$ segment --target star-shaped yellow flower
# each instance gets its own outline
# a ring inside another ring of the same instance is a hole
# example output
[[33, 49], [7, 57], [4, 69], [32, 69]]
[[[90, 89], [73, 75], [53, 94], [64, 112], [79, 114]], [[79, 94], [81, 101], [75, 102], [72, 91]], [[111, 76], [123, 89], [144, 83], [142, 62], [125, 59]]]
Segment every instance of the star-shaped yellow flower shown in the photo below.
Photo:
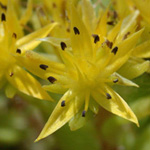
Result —
[[[40, 135], [36, 141], [37, 141], [51, 134], [68, 122], [71, 129], [73, 130], [77, 129], [82, 126], [83, 119], [88, 115], [89, 109], [95, 113], [99, 110], [97, 109], [98, 104], [107, 110], [121, 117], [131, 121], [138, 125], [138, 121], [136, 117], [125, 101], [110, 87], [114, 84], [120, 84], [130, 86], [137, 86], [136, 84], [129, 80], [119, 75], [116, 71], [127, 61], [130, 56], [133, 49], [143, 30], [136, 32], [132, 32], [130, 36], [122, 41], [124, 34], [122, 34], [122, 29], [118, 34], [118, 27], [123, 23], [119, 23], [108, 35], [108, 37], [112, 42], [108, 41], [101, 35], [95, 34], [91, 35], [90, 31], [82, 20], [76, 9], [72, 5], [71, 12], [71, 29], [70, 38], [44, 38], [43, 41], [47, 41], [54, 44], [57, 47], [59, 47], [58, 51], [61, 57], [62, 63], [52, 61], [45, 57], [44, 57], [37, 53], [31, 51], [27, 51], [23, 56], [16, 56], [16, 59], [31, 72], [40, 77], [47, 80], [52, 84], [48, 85], [45, 85], [44, 88], [49, 91], [55, 93], [62, 93], [63, 95], [54, 110]], [[31, 62], [34, 64], [31, 66]], [[100, 23], [101, 25], [104, 23]]]
[[[0, 76], [1, 86], [2, 88], [5, 83], [8, 83], [5, 89], [5, 92], [8, 97], [13, 97], [16, 91], [15, 89], [16, 89], [28, 95], [34, 96], [35, 97], [41, 99], [51, 100], [51, 98], [47, 93], [41, 86], [39, 82], [31, 75], [21, 67], [20, 67], [18, 62], [15, 60], [14, 55], [21, 55], [27, 50], [31, 50], [33, 49], [40, 44], [40, 41], [37, 41], [37, 38], [43, 38], [49, 34], [49, 33], [53, 28], [56, 24], [50, 24], [32, 33], [25, 36], [23, 36], [23, 31], [12, 4], [10, 0], [9, 0], [6, 6], [8, 7], [4, 8], [5, 5], [1, 3], [3, 7], [0, 12], [1, 19], [0, 24], [0, 48], [1, 52], [0, 59]], [[24, 22], [25, 23], [27, 21], [21, 21], [22, 23]]]

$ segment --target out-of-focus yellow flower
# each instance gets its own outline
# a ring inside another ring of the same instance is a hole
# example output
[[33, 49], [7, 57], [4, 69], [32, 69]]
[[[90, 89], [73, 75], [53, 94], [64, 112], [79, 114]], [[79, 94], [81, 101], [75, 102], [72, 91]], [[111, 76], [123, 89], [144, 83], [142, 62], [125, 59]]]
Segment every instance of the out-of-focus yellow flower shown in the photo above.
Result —
[[[19, 66], [19, 63], [15, 60], [14, 55], [21, 55], [27, 50], [31, 50], [35, 48], [35, 47], [41, 43], [35, 39], [39, 38], [43, 38], [48, 35], [55, 25], [56, 24], [50, 24], [32, 33], [25, 36], [23, 36], [22, 25], [21, 27], [20, 22], [17, 17], [11, 1], [9, 0], [6, 6], [5, 5], [1, 3], [1, 7], [0, 14], [1, 18], [0, 25], [0, 48], [1, 52], [0, 59], [0, 76], [1, 88], [8, 80], [8, 84], [5, 89], [5, 92], [8, 97], [13, 97], [16, 92], [15, 88], [16, 89], [28, 95], [34, 96], [35, 97], [41, 99], [51, 100], [51, 97], [45, 91], [41, 86], [39, 82], [31, 75], [29, 73]], [[26, 21], [20, 21], [26, 23], [27, 19], [25, 19]], [[6, 8], [3, 7], [5, 6]]]
[[[131, 28], [137, 31], [143, 28], [144, 28], [144, 30], [140, 38], [137, 43], [137, 45], [134, 49], [132, 53], [132, 58], [131, 56], [127, 63], [122, 66], [122, 67], [118, 72], [125, 77], [129, 79], [131, 79], [137, 77], [145, 72], [147, 72], [148, 71], [150, 67], [150, 63], [149, 62], [144, 60], [143, 58], [149, 58], [150, 56], [150, 42], [149, 38], [150, 38], [149, 32], [150, 26], [142, 17], [145, 13], [146, 11], [147, 13], [146, 17], [147, 15], [148, 17], [148, 9], [145, 8], [149, 5], [150, 4], [146, 1], [127, 0], [118, 1], [120, 0], [113, 0], [113, 5], [117, 14], [118, 20], [122, 20], [124, 17], [128, 15], [126, 21], [128, 21], [132, 22], [132, 27], [131, 25], [130, 30]], [[130, 35], [131, 31], [129, 30], [127, 30], [126, 37], [127, 37]], [[126, 74], [126, 70], [130, 70], [130, 74]], [[136, 14], [131, 19], [132, 14]], [[142, 7], [144, 11], [145, 10], [143, 14], [142, 9]], [[139, 10], [136, 8], [140, 7]], [[141, 2], [141, 6], [140, 4]], [[145, 5], [146, 7], [144, 7]]]
[[[133, 49], [143, 30], [136, 32], [131, 28], [132, 24], [131, 23], [127, 24], [126, 20], [117, 24], [115, 28], [108, 33], [107, 38], [104, 36], [107, 32], [106, 24], [107, 22], [106, 18], [107, 16], [107, 12], [98, 24], [95, 31], [93, 35], [91, 35], [92, 30], [89, 29], [86, 25], [87, 21], [83, 21], [81, 16], [73, 6], [71, 8], [71, 19], [70, 38], [55, 38], [51, 37], [42, 39], [44, 41], [50, 42], [56, 46], [61, 57], [61, 62], [55, 62], [34, 52], [30, 51], [26, 51], [23, 56], [16, 56], [16, 59], [31, 72], [40, 77], [47, 80], [52, 84], [48, 85], [45, 85], [44, 88], [49, 91], [55, 93], [59, 93], [64, 94], [58, 103], [54, 110], [40, 135], [36, 141], [37, 141], [51, 134], [68, 122], [71, 130], [79, 129], [84, 123], [85, 119], [89, 112], [88, 109], [96, 113], [98, 112], [98, 104], [107, 110], [121, 117], [131, 121], [138, 125], [138, 121], [136, 117], [125, 101], [110, 87], [114, 84], [119, 84], [129, 86], [134, 86], [138, 87], [135, 83], [119, 75], [116, 71], [127, 61], [131, 54]], [[124, 38], [124, 36], [127, 32], [128, 28], [132, 31], [128, 38]], [[32, 61], [32, 65], [30, 65]]]
[[148, 0], [141, 0], [143, 1], [136, 0], [132, 0], [137, 8], [139, 9], [142, 16], [150, 25], [150, 8], [149, 10], [150, 6], [150, 1]]

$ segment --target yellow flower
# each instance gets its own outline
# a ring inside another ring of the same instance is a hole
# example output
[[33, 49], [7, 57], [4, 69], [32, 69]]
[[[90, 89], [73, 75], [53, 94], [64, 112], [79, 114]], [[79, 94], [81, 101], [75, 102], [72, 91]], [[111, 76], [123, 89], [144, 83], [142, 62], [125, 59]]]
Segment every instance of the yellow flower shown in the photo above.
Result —
[[[17, 17], [12, 4], [11, 1], [8, 1], [7, 7], [7, 11], [2, 4], [0, 13], [1, 17], [0, 28], [0, 48], [1, 52], [0, 59], [0, 74], [1, 88], [8, 80], [8, 84], [5, 89], [5, 92], [8, 97], [13, 97], [16, 92], [15, 88], [16, 89], [28, 95], [34, 96], [35, 97], [41, 99], [51, 100], [51, 98], [47, 93], [41, 86], [39, 82], [31, 75], [29, 73], [19, 66], [19, 63], [15, 60], [14, 55], [21, 55], [27, 50], [31, 50], [33, 49], [41, 43], [35, 39], [39, 38], [43, 38], [47, 35], [48, 35], [55, 25], [56, 24], [50, 24], [32, 33], [25, 36], [23, 36], [23, 31], [19, 21]], [[24, 21], [20, 21], [25, 23], [27, 21], [27, 17]]]
[[[149, 4], [145, 2], [147, 1], [140, 1], [134, 2], [137, 0], [123, 0], [121, 1], [117, 0], [113, 0], [113, 5], [117, 14], [117, 21], [120, 20], [120, 21], [123, 20], [124, 17], [127, 16], [125, 20], [128, 23], [124, 23], [127, 25], [123, 26], [127, 28], [126, 33], [124, 33], [124, 37], [129, 37], [132, 31], [137, 31], [143, 28], [144, 28], [144, 30], [140, 38], [137, 43], [136, 47], [133, 50], [132, 54], [130, 58], [118, 71], [120, 74], [129, 79], [133, 79], [133, 78], [137, 77], [145, 72], [147, 72], [150, 67], [150, 62], [142, 58], [149, 58], [150, 56], [150, 51], [149, 46], [150, 48], [150, 42], [149, 38], [150, 38], [149, 32], [150, 26], [141, 18], [142, 12], [136, 9], [136, 4], [137, 2], [142, 9], [142, 6], [144, 11], [145, 9], [143, 2], [146, 6], [147, 5]], [[129, 70], [129, 74], [126, 73], [126, 70]], [[148, 12], [147, 8], [146, 11]], [[142, 3], [141, 5], [139, 4]]]
[[150, 56], [150, 36], [149, 32], [150, 28], [150, 9], [149, 11], [150, 5], [150, 1], [148, 0], [139, 1], [137, 0], [132, 0], [137, 8], [140, 12], [140, 14], [142, 17], [138, 22], [139, 29], [140, 28], [144, 27], [145, 29], [140, 39], [140, 41], [138, 45], [137, 46], [137, 47], [133, 53], [134, 56], [140, 58], [149, 58]]
[[[116, 9], [116, 11], [110, 12], [110, 10], [102, 11], [101, 8], [98, 12], [98, 17], [96, 14], [92, 4], [90, 0], [83, 0], [78, 2], [75, 0], [71, 0], [76, 4], [76, 8], [78, 12], [81, 16], [84, 23], [86, 27], [91, 34], [95, 33], [99, 35], [101, 38], [101, 40], [99, 44], [101, 44], [106, 41], [106, 39], [112, 42], [112, 38], [108, 37], [109, 32], [112, 32], [115, 36], [114, 32], [118, 33], [119, 31], [121, 35], [116, 39], [116, 43], [119, 42], [124, 39], [130, 37], [131, 33], [135, 32], [137, 27], [137, 22], [139, 15], [139, 11], [135, 10], [133, 6], [133, 4], [131, 0], [126, 0], [128, 1], [122, 0], [123, 1], [115, 0], [113, 1]], [[39, 13], [42, 11], [40, 9], [38, 14], [41, 24], [46, 24], [51, 21], [55, 21], [59, 22], [59, 24], [54, 31], [55, 32], [51, 32], [51, 36], [55, 37], [64, 38], [68, 38], [70, 35], [70, 10], [68, 6], [70, 2], [63, 0], [65, 1], [53, 1], [55, 0], [49, 1], [45, 0], [44, 2], [45, 6], [43, 9], [44, 13]], [[134, 49], [132, 54], [133, 59], [129, 59], [126, 64], [124, 64], [120, 70], [118, 70], [121, 75], [128, 78], [128, 79], [132, 79], [139, 76], [148, 70], [149, 66], [149, 61], [144, 61], [142, 56], [145, 55], [148, 57], [149, 48], [148, 47], [148, 42], [146, 46], [146, 44], [142, 44], [138, 47]], [[49, 50], [49, 46], [48, 45], [44, 46], [45, 42], [43, 45], [46, 51], [51, 53], [51, 54], [53, 61], [56, 57], [53, 55], [58, 55], [57, 60], [62, 61], [58, 58], [60, 58], [58, 51]], [[50, 43], [54, 46], [58, 46], [59, 44], [58, 40], [54, 38], [51, 38]], [[114, 25], [118, 23], [116, 22], [124, 22], [119, 24], [114, 28]], [[131, 70], [127, 75], [126, 70], [126, 69]], [[46, 17], [43, 17], [43, 14], [45, 14]], [[114, 29], [116, 31], [113, 31], [113, 27]], [[120, 32], [120, 28], [122, 31]], [[145, 33], [143, 36], [144, 37]]]
[[138, 1], [140, 0], [132, 0], [137, 8], [139, 9], [141, 14], [146, 21], [150, 24], [150, 18], [149, 20], [150, 16], [150, 9], [149, 11], [150, 5], [150, 1], [148, 0]]
[[[51, 134], [68, 122], [71, 130], [75, 130], [81, 127], [84, 123], [84, 121], [89, 112], [88, 109], [96, 113], [98, 112], [98, 104], [107, 110], [121, 117], [131, 121], [139, 125], [136, 117], [125, 101], [110, 87], [114, 84], [118, 84], [130, 86], [134, 86], [139, 87], [135, 83], [119, 75], [116, 71], [127, 61], [130, 56], [133, 49], [143, 30], [136, 32], [132, 32], [130, 36], [122, 41], [124, 35], [121, 29], [118, 34], [118, 27], [122, 25], [120, 22], [108, 35], [108, 39], [112, 41], [104, 40], [103, 34], [99, 36], [98, 34], [91, 35], [90, 30], [88, 30], [86, 26], [82, 20], [80, 16], [73, 6], [71, 9], [71, 29], [70, 38], [55, 38], [51, 37], [42, 39], [43, 41], [47, 41], [54, 44], [58, 49], [58, 51], [61, 57], [61, 62], [56, 62], [52, 61], [45, 57], [41, 55], [31, 51], [27, 51], [23, 56], [16, 56], [17, 60], [30, 71], [35, 74], [44, 79], [48, 80], [52, 84], [48, 85], [45, 85], [44, 88], [49, 91], [55, 93], [62, 93], [63, 95], [54, 110], [40, 135], [36, 141], [37, 141]], [[104, 23], [100, 23], [101, 26], [105, 28]], [[31, 61], [33, 64], [31, 67]]]

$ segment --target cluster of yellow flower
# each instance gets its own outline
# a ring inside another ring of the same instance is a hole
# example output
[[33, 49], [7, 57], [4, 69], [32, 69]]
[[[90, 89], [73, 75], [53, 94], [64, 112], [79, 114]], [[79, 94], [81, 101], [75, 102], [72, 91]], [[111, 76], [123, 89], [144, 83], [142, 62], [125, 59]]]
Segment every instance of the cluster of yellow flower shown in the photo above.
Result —
[[[139, 126], [137, 118], [128, 105], [111, 87], [115, 84], [139, 87], [130, 80], [141, 75], [145, 72], [149, 72], [150, 62], [146, 59], [150, 57], [150, 0], [111, 0], [107, 9], [98, 1], [95, 3], [89, 0], [39, 0], [35, 3], [31, 0], [28, 1], [26, 10], [23, 9], [20, 1], [6, 0], [0, 0], [0, 13], [1, 17], [0, 26], [0, 49], [1, 53], [0, 58], [0, 88], [5, 87], [5, 95], [10, 98], [16, 94], [17, 90], [31, 96], [44, 100], [53, 100], [46, 91], [53, 93], [63, 94], [40, 135], [36, 141], [48, 136], [68, 122], [71, 130], [75, 130], [83, 126], [90, 111], [96, 114], [98, 113], [99, 105], [112, 113], [135, 123]], [[32, 51], [42, 42], [49, 43], [49, 47], [45, 46], [42, 53]], [[49, 85], [42, 86], [29, 72], [49, 82]], [[24, 30], [30, 31], [25, 35]], [[32, 26], [28, 24], [29, 20]], [[20, 8], [16, 6], [19, 4]]]

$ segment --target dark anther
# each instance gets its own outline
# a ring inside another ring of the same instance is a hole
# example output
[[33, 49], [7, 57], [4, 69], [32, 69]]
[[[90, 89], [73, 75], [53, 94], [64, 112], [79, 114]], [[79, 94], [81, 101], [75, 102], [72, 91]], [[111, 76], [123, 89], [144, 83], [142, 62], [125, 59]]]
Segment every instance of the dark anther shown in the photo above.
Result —
[[10, 74], [10, 78], [11, 77], [14, 75], [12, 71]]
[[64, 107], [65, 106], [65, 102], [64, 99], [61, 103], [61, 107]]
[[105, 42], [107, 46], [111, 49], [113, 45], [113, 43], [108, 40], [105, 41]]
[[82, 113], [82, 117], [85, 117], [86, 112], [85, 109]]
[[117, 12], [115, 10], [113, 13], [114, 18], [115, 20], [118, 16]]
[[17, 53], [21, 54], [21, 50], [19, 49], [17, 49], [16, 52]]
[[51, 83], [53, 83], [57, 80], [53, 77], [51, 76], [47, 78]]
[[64, 50], [66, 50], [64, 49], [68, 46], [63, 42], [61, 42], [60, 45], [61, 45], [61, 49]]
[[114, 22], [112, 21], [107, 22], [108, 25], [114, 25]]
[[47, 65], [41, 64], [39, 67], [44, 70], [45, 70], [49, 67]]
[[51, 23], [54, 23], [56, 21], [52, 20], [51, 19]]
[[116, 79], [112, 81], [114, 82], [115, 83], [116, 83], [120, 80]]
[[111, 99], [112, 98], [110, 94], [108, 93], [106, 93], [106, 97], [107, 99]]
[[52, 3], [53, 8], [56, 8], [57, 7], [56, 3]]
[[15, 32], [14, 34], [13, 32], [12, 37], [16, 39], [17, 38], [17, 34]]
[[94, 43], [96, 44], [99, 40], [100, 42], [100, 39], [98, 35], [96, 34], [94, 34], [92, 35], [94, 39]]
[[127, 32], [124, 36], [122, 40], [125, 40], [128, 36], [130, 33], [131, 32]]
[[6, 21], [6, 17], [4, 13], [2, 13], [1, 16], [1, 21]]
[[73, 29], [75, 34], [80, 34], [80, 32], [77, 27], [74, 27]]
[[6, 10], [7, 8], [7, 6], [3, 5], [0, 1], [0, 6], [1, 8]]
[[115, 54], [114, 55], [117, 53], [118, 49], [118, 47], [114, 47], [111, 52]]
[[70, 32], [70, 28], [67, 28], [66, 31], [69, 32]]

